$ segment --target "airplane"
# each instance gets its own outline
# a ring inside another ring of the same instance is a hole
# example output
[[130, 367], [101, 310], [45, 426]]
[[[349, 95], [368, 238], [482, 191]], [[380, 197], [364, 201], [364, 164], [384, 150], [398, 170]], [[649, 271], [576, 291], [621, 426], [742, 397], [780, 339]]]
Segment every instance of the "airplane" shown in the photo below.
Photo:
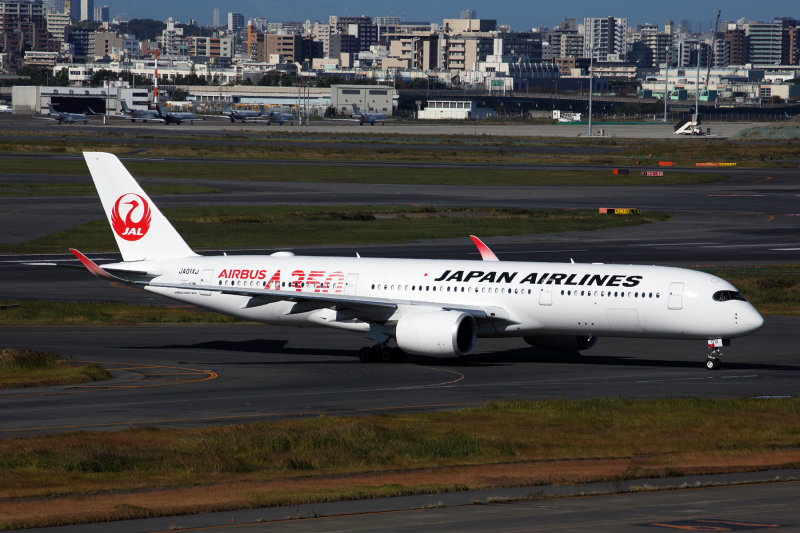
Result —
[[197, 118], [196, 114], [191, 112], [176, 112], [166, 111], [163, 107], [161, 103], [157, 103], [156, 105], [158, 112], [157, 116], [163, 120], [167, 126], [171, 123], [179, 125], [186, 120], [193, 124], [193, 123]]
[[187, 244], [114, 154], [84, 151], [84, 156], [123, 260], [100, 266], [75, 249], [70, 250], [93, 275], [246, 320], [276, 325], [325, 326], [360, 333], [377, 345], [362, 348], [357, 355], [362, 362], [401, 360], [404, 353], [439, 358], [454, 358], [468, 355], [481, 337], [520, 337], [533, 347], [572, 352], [593, 347], [599, 336], [707, 340], [709, 350], [705, 367], [712, 370], [720, 367], [721, 348], [730, 344], [730, 339], [753, 333], [763, 326], [764, 319], [731, 283], [707, 273], [679, 268], [658, 266], [500, 261], [479, 238], [471, 236], [483, 260], [448, 260], [302, 256], [284, 250], [269, 255], [199, 256]]
[[48, 104], [49, 118], [55, 120], [60, 124], [64, 122], [68, 124], [73, 124], [77, 121], [82, 121], [84, 125], [88, 123], [89, 119], [86, 114], [62, 112], [55, 110], [52, 104]]
[[224, 103], [222, 114], [228, 117], [232, 123], [239, 119], [243, 123], [249, 120], [256, 120], [261, 119], [262, 113], [258, 111], [248, 110], [242, 110], [232, 109], [228, 103]]
[[365, 113], [361, 112], [357, 104], [353, 103], [352, 105], [353, 111], [352, 117], [358, 120], [362, 126], [366, 122], [374, 126], [375, 122], [379, 121], [384, 125], [387, 118], [386, 114], [382, 113]]
[[268, 126], [269, 125], [274, 122], [280, 124], [287, 122], [294, 124], [296, 120], [296, 118], [293, 114], [289, 113], [284, 113], [277, 111], [270, 111], [262, 104], [260, 107], [260, 111], [261, 117], [266, 117]]
[[146, 109], [148, 110], [134, 109], [130, 108], [125, 100], [121, 100], [122, 111], [124, 118], [129, 119], [135, 123], [137, 119], [144, 123], [150, 121], [164, 122], [166, 120], [159, 116], [159, 112], [154, 110]]

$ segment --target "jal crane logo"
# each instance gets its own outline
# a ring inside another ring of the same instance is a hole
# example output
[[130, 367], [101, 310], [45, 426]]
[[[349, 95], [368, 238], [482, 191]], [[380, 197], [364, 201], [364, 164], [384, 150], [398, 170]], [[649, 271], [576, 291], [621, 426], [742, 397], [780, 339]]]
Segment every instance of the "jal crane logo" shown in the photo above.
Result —
[[121, 238], [128, 241], [136, 241], [144, 237], [150, 228], [151, 220], [151, 211], [148, 202], [138, 194], [132, 193], [128, 193], [119, 197], [115, 203], [111, 215], [111, 225], [116, 234]]

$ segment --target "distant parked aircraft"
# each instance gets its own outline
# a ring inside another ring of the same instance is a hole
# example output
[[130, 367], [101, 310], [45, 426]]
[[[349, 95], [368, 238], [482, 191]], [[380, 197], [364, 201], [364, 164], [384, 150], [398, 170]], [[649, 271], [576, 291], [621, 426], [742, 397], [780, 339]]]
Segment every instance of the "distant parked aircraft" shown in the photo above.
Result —
[[62, 112], [55, 110], [52, 104], [49, 104], [48, 109], [49, 109], [48, 118], [55, 120], [60, 124], [62, 123], [73, 124], [77, 121], [81, 121], [85, 124], [87, 124], [89, 120], [87, 114]]
[[159, 118], [163, 119], [166, 124], [174, 123], [179, 125], [184, 121], [190, 121], [192, 124], [197, 118], [196, 114], [189, 112], [178, 112], [166, 111], [160, 102], [156, 104]]
[[147, 109], [148, 110], [134, 109], [130, 108], [125, 100], [121, 100], [122, 109], [124, 117], [135, 123], [137, 119], [143, 122], [153, 121], [156, 122], [164, 122], [164, 119], [160, 117], [158, 111]]
[[232, 109], [228, 103], [224, 103], [222, 114], [228, 117], [231, 122], [239, 121], [246, 122], [249, 120], [253, 121], [257, 121], [262, 118], [262, 112], [251, 110], [244, 110]]
[[362, 126], [365, 122], [374, 126], [375, 122], [380, 121], [383, 125], [387, 119], [387, 115], [384, 113], [365, 113], [360, 110], [358, 104], [352, 103], [353, 112], [352, 117], [360, 122]]

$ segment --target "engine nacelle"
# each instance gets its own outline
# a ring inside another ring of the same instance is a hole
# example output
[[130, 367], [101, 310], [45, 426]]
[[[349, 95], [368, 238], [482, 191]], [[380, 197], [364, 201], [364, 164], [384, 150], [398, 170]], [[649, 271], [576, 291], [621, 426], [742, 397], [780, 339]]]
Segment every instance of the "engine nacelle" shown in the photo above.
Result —
[[432, 357], [447, 358], [459, 357], [466, 355], [473, 349], [477, 336], [477, 328], [474, 318], [466, 313], [455, 311], [430, 311], [432, 312], [414, 313], [401, 316], [396, 326], [395, 335], [398, 347], [407, 353]]
[[597, 341], [597, 337], [589, 335], [585, 336], [555, 335], [547, 334], [543, 335], [528, 336], [524, 337], [525, 341], [532, 346], [554, 350], [567, 351], [576, 351], [589, 349], [595, 345]]

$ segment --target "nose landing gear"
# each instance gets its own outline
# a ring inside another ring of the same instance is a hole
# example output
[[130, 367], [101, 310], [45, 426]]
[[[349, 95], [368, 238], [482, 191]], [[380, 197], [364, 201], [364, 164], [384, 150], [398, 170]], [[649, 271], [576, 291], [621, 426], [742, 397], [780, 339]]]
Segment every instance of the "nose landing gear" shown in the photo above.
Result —
[[706, 363], [706, 368], [710, 370], [718, 370], [721, 365], [721, 361], [719, 357], [723, 354], [721, 352], [719, 349], [712, 349], [709, 353], [707, 357]]
[[730, 345], [730, 339], [717, 338], [713, 339], [709, 339], [708, 342], [709, 351], [705, 365], [708, 370], [718, 370], [721, 366], [721, 362], [720, 357], [722, 356], [721, 347]]

